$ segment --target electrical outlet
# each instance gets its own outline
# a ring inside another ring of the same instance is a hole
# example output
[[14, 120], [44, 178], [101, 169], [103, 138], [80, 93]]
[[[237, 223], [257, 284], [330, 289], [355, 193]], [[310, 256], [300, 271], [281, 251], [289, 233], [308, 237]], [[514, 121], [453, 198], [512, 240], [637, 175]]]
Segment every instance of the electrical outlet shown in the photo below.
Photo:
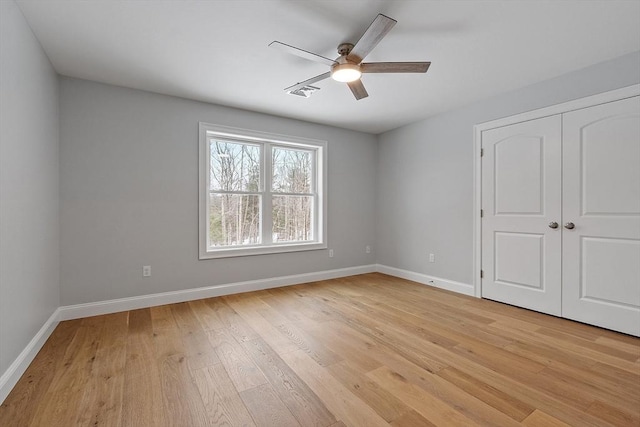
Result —
[[371, 248], [368, 244], [365, 248], [365, 252], [368, 254], [371, 253]]
[[329, 257], [332, 258], [334, 257], [334, 253], [333, 249], [329, 249]]
[[435, 262], [435, 254], [431, 253], [429, 255], [429, 262], [431, 263]]
[[143, 266], [142, 273], [143, 277], [150, 277], [151, 275], [151, 266]]

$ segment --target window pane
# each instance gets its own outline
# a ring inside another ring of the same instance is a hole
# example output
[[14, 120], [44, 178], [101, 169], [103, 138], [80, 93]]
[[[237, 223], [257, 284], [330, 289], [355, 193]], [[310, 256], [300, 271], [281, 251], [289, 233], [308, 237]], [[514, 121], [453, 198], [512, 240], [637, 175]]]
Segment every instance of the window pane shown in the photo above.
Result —
[[272, 150], [272, 175], [273, 173], [272, 188], [272, 192], [299, 193], [311, 193], [312, 185], [312, 151], [306, 150], [285, 149], [275, 146]]
[[244, 245], [252, 245], [261, 243], [260, 226], [260, 211], [261, 197], [257, 195], [219, 194], [210, 194], [209, 231], [209, 247]]
[[282, 196], [274, 195], [272, 199], [273, 207], [273, 242], [309, 241], [313, 240], [312, 224], [313, 196]]
[[255, 145], [227, 142], [210, 139], [209, 144], [210, 166], [210, 190], [237, 191], [258, 192], [260, 187], [260, 147]]

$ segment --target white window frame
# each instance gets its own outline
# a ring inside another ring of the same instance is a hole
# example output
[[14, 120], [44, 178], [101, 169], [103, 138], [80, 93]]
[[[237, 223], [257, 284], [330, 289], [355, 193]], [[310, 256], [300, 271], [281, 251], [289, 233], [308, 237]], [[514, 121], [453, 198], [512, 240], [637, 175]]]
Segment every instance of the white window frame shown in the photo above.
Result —
[[[318, 140], [270, 133], [199, 122], [199, 131], [199, 259], [210, 259], [327, 249], [327, 244], [327, 142]], [[240, 245], [211, 249], [208, 244], [209, 202], [209, 160], [209, 139], [213, 136], [226, 141], [261, 145], [261, 184], [260, 193], [262, 197], [261, 210], [262, 214], [261, 231], [262, 243], [257, 245]], [[290, 193], [272, 193], [272, 147], [311, 150], [313, 154], [312, 170], [314, 185], [311, 195], [315, 196], [312, 210], [313, 240], [302, 242], [272, 242], [272, 225], [271, 194], [286, 195]]]

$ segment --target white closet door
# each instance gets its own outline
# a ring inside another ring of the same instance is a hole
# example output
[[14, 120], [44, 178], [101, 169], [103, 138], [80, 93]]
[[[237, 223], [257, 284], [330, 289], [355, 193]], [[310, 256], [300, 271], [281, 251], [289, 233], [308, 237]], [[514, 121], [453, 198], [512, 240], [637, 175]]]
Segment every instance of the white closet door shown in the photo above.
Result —
[[635, 97], [566, 113], [563, 117], [563, 294], [562, 312], [564, 317], [640, 336], [640, 97]]
[[[482, 297], [560, 316], [561, 309], [561, 116], [557, 115], [489, 130], [482, 133], [482, 207], [484, 214], [482, 221]], [[552, 228], [556, 222], [558, 227]]]

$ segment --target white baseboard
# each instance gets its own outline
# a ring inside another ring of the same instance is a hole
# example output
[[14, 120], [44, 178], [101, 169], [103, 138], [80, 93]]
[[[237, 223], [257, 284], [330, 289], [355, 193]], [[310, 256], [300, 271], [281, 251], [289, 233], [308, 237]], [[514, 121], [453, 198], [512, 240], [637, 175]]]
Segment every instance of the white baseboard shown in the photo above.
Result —
[[197, 288], [118, 299], [59, 307], [59, 321], [68, 320], [162, 305], [233, 294], [286, 286], [367, 273], [376, 272], [376, 265], [366, 265], [294, 275], [240, 282], [222, 285]]
[[24, 373], [53, 331], [58, 324], [59, 312], [60, 309], [56, 309], [53, 313], [23, 350], [0, 378], [0, 404], [4, 401], [20, 378]]
[[377, 264], [377, 270], [378, 272], [405, 279], [410, 280], [427, 285], [467, 295], [474, 296], [474, 289], [473, 285], [432, 276], [388, 266], [380, 264]]

